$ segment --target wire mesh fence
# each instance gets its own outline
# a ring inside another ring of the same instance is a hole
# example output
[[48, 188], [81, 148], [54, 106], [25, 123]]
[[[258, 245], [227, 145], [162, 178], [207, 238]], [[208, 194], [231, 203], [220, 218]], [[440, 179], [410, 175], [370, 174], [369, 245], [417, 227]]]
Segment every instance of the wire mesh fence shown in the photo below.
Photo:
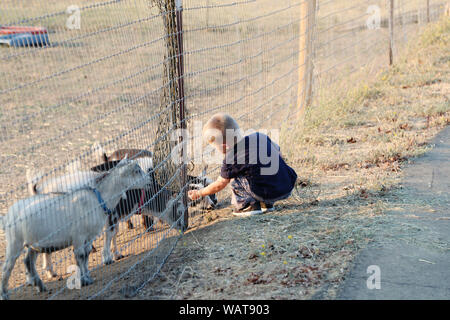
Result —
[[389, 55], [390, 33], [389, 28], [391, 8], [393, 4], [393, 45], [394, 57], [398, 55], [399, 51], [419, 29], [429, 21], [435, 21], [442, 14], [446, 1], [405, 1], [401, 0], [391, 1], [367, 1], [351, 2], [339, 1], [323, 1], [319, 3], [317, 23], [319, 28], [316, 34], [315, 78], [319, 79], [318, 82], [326, 86], [335, 82], [343, 76], [348, 78], [349, 74], [358, 72], [361, 68], [366, 67], [365, 71], [374, 74], [389, 63]]
[[[201, 177], [206, 163], [215, 163], [207, 167], [206, 176], [216, 178], [221, 161], [214, 150], [201, 144], [201, 126], [216, 112], [225, 112], [233, 116], [245, 131], [254, 130], [267, 132], [275, 142], [279, 142], [280, 130], [290, 131], [298, 125], [298, 115], [308, 108], [320, 107], [322, 95], [333, 90], [349, 90], [363, 77], [369, 77], [389, 65], [390, 46], [394, 62], [403, 45], [427, 23], [436, 20], [444, 11], [445, 2], [437, 0], [358, 0], [240, 0], [125, 0], [95, 1], [89, 0], [7, 1], [0, 3], [0, 136], [1, 160], [0, 209], [3, 230], [0, 234], [0, 259], [5, 266], [1, 275], [10, 274], [8, 286], [3, 283], [3, 298], [8, 287], [11, 299], [103, 299], [131, 296], [153, 279], [179, 240], [188, 221], [186, 192], [193, 176]], [[202, 206], [189, 208], [189, 219], [203, 213]], [[222, 194], [218, 200], [226, 203], [228, 198]], [[175, 161], [175, 156], [183, 157], [185, 161]], [[39, 293], [27, 283], [44, 291]], [[178, 132], [187, 127], [187, 134]]]

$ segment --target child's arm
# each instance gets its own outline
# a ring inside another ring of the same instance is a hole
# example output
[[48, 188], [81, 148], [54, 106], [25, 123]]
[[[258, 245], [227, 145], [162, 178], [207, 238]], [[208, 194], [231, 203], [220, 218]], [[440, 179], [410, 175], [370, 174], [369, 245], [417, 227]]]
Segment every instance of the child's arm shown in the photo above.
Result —
[[219, 176], [217, 180], [206, 187], [202, 189], [198, 190], [192, 190], [188, 192], [188, 195], [190, 199], [195, 201], [196, 200], [200, 198], [208, 195], [217, 193], [222, 190], [227, 186], [230, 181], [230, 179], [225, 179], [220, 176]]

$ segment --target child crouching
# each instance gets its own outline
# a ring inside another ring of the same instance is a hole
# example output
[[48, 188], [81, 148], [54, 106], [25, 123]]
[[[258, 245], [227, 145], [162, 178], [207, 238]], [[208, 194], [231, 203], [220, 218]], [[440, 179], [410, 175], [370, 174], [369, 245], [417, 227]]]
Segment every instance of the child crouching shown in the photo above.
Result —
[[257, 132], [243, 137], [239, 126], [230, 115], [220, 113], [213, 116], [206, 124], [203, 129], [203, 138], [217, 149], [220, 153], [225, 154], [219, 178], [207, 187], [202, 189], [189, 191], [188, 195], [193, 200], [222, 191], [231, 181], [232, 197], [232, 203], [235, 207], [233, 214], [239, 216], [248, 216], [274, 210], [274, 203], [279, 200], [285, 199], [289, 197], [297, 179], [297, 175], [294, 170], [285, 163], [281, 156], [280, 147], [272, 141], [267, 135]]

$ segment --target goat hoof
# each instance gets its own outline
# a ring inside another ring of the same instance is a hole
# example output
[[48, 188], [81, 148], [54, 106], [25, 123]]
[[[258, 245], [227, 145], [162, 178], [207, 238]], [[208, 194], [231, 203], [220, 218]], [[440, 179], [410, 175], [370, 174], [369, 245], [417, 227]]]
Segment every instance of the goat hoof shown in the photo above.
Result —
[[104, 265], [109, 265], [113, 263], [114, 262], [112, 254], [104, 254], [106, 255], [102, 255], [102, 260]]
[[120, 254], [116, 256], [115, 259], [117, 261], [123, 259], [124, 257], [124, 256]]
[[94, 281], [88, 276], [83, 276], [85, 277], [81, 278], [81, 285], [83, 286], [87, 286], [93, 284]]
[[38, 293], [47, 292], [48, 290], [44, 285], [40, 286], [38, 284], [37, 289]]
[[30, 275], [32, 274], [27, 273], [26, 276], [26, 286], [34, 286], [35, 284], [35, 282], [32, 276]]
[[0, 299], [1, 300], [9, 300], [9, 294], [5, 292], [1, 294]]
[[36, 287], [36, 288], [38, 292], [43, 292], [48, 290], [46, 288], [42, 281], [38, 278], [34, 278], [30, 276], [27, 276], [26, 284], [27, 286], [31, 286]]
[[110, 265], [114, 262], [113, 259], [110, 258], [110, 259], [105, 260], [104, 265]]

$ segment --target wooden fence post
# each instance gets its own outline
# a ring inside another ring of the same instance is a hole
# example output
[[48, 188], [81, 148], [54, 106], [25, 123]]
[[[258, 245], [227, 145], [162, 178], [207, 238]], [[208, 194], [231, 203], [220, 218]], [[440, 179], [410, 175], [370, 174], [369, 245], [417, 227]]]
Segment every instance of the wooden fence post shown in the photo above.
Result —
[[389, 13], [390, 14], [389, 19], [389, 65], [392, 66], [394, 62], [394, 52], [393, 54], [394, 48], [394, 22], [395, 24], [394, 17], [394, 0], [389, 0], [390, 4], [390, 8]]
[[297, 107], [303, 109], [300, 114], [311, 104], [312, 92], [313, 69], [312, 58], [313, 35], [315, 22], [316, 10], [316, 0], [304, 0], [300, 6], [300, 13], [301, 21], [300, 19], [299, 50], [299, 81], [298, 86]]

